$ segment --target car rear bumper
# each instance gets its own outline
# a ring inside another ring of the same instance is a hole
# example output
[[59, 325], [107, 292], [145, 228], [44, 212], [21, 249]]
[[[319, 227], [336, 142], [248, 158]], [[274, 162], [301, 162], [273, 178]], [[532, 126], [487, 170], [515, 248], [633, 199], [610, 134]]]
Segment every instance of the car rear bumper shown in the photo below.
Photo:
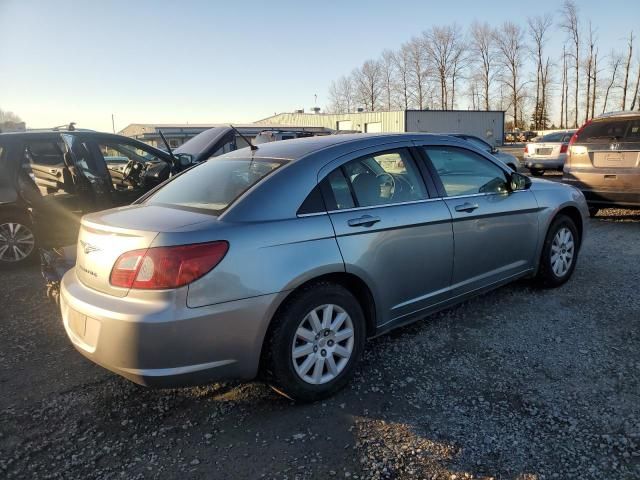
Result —
[[531, 157], [525, 156], [523, 160], [524, 166], [529, 169], [539, 170], [554, 169], [561, 169], [564, 165], [566, 156], [558, 158], [559, 157], [547, 158], [541, 158]]
[[165, 298], [148, 301], [128, 297], [118, 298], [103, 294], [84, 286], [77, 278], [74, 269], [66, 273], [61, 283], [60, 303], [64, 327], [69, 338], [78, 351], [92, 361], [138, 384], [156, 387], [176, 387], [201, 384], [224, 379], [251, 379], [257, 375], [262, 345], [269, 321], [275, 310], [279, 294], [271, 294], [204, 307], [190, 308], [186, 306], [187, 287], [174, 291]]
[[[640, 208], [640, 175], [636, 174], [604, 173], [588, 171], [565, 171], [563, 175], [563, 182], [573, 186], [582, 191], [589, 205], [602, 207], [613, 206], [618, 206], [636, 208]], [[605, 180], [605, 175], [616, 177], [609, 180]]]

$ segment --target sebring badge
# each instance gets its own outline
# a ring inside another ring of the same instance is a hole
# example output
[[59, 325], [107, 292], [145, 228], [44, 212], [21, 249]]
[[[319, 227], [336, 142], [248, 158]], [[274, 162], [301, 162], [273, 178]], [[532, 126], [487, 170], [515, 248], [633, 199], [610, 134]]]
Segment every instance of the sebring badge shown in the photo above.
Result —
[[87, 242], [80, 240], [80, 243], [83, 249], [85, 254], [88, 254], [93, 252], [100, 251], [100, 248], [97, 247], [92, 245]]

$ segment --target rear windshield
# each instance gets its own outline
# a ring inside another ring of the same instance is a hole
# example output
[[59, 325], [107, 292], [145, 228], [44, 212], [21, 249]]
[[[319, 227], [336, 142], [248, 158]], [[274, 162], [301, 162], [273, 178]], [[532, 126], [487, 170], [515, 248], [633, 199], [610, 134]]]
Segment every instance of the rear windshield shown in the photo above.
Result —
[[228, 207], [232, 202], [255, 184], [284, 164], [285, 160], [277, 159], [251, 158], [240, 158], [226, 159], [222, 157], [216, 157], [197, 165], [168, 183], [145, 201], [146, 204], [170, 204], [190, 208], [210, 210], [219, 213]]
[[555, 132], [543, 136], [537, 141], [541, 142], [557, 142], [568, 143], [570, 140], [573, 132]]
[[612, 140], [623, 140], [634, 142], [640, 142], [640, 118], [634, 119], [616, 119], [595, 121], [585, 126], [579, 136], [578, 141], [587, 143], [608, 142]]

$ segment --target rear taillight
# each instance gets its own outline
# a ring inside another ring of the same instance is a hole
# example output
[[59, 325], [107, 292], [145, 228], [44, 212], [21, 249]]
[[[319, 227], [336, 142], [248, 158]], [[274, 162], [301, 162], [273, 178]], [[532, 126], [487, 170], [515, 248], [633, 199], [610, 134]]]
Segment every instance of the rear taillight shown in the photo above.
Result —
[[130, 251], [121, 255], [115, 263], [110, 276], [110, 284], [117, 287], [139, 289], [169, 289], [184, 286], [200, 278], [213, 269], [225, 257], [229, 246], [225, 240], [208, 243], [178, 246], [160, 247]]
[[587, 126], [591, 123], [592, 123], [592, 120], [587, 120], [572, 136], [569, 143], [568, 147], [570, 147], [577, 141], [580, 134], [584, 129]]
[[524, 149], [524, 153], [528, 153], [528, 145], [525, 145]]
[[560, 149], [560, 153], [566, 153], [568, 150], [568, 144], [562, 144]]

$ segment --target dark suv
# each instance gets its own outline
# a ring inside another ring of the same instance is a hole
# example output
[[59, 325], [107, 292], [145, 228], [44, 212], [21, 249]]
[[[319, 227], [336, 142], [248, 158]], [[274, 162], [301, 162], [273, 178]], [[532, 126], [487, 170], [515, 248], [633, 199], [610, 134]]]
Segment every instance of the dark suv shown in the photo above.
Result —
[[563, 181], [580, 189], [584, 194], [589, 205], [591, 214], [595, 215], [599, 208], [618, 206], [629, 208], [640, 208], [640, 112], [628, 112], [604, 114], [589, 121], [573, 135], [569, 145], [569, 155], [564, 165]]
[[175, 171], [177, 163], [172, 155], [135, 140], [122, 136], [83, 130], [58, 131], [50, 130], [0, 134], [0, 266], [24, 263], [37, 255], [38, 247], [45, 255], [48, 250], [76, 243], [79, 218], [86, 213], [131, 203], [146, 192], [168, 178]]

